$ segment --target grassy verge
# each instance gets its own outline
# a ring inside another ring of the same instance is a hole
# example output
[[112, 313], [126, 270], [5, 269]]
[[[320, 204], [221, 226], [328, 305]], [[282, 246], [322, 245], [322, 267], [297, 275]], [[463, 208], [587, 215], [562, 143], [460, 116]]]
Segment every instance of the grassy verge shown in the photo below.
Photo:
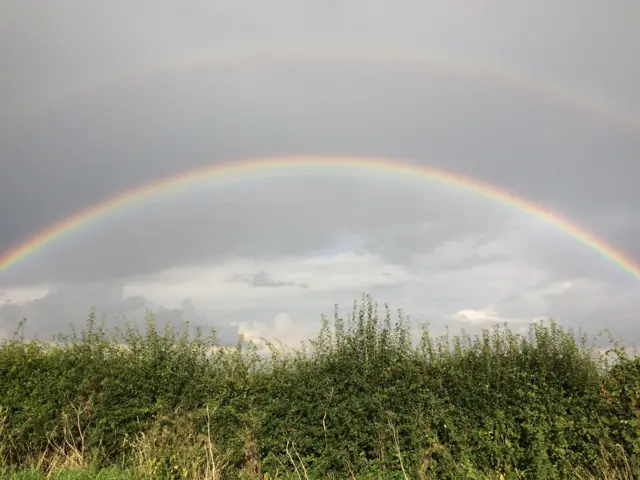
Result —
[[464, 333], [433, 338], [425, 327], [419, 345], [412, 345], [408, 322], [401, 312], [395, 315], [365, 297], [345, 320], [336, 313], [301, 352], [270, 345], [270, 356], [259, 356], [255, 347], [240, 338], [235, 348], [222, 348], [214, 337], [185, 326], [179, 331], [169, 326], [160, 331], [150, 314], [145, 331], [125, 325], [124, 329], [105, 332], [91, 314], [84, 330], [51, 344], [25, 341], [18, 336], [2, 344], [0, 351], [0, 465], [5, 478], [55, 478], [316, 479], [323, 478], [474, 479], [639, 478], [640, 361], [614, 346], [609, 356], [596, 354], [588, 337], [553, 324], [533, 324], [524, 336], [498, 326], [473, 337]]

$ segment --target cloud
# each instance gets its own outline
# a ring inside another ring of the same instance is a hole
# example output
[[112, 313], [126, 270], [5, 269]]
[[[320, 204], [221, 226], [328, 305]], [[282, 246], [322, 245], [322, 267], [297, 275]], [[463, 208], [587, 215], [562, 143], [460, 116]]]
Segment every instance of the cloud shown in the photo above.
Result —
[[[41, 293], [41, 300], [27, 300], [38, 291], [18, 290], [8, 295], [22, 295], [22, 305], [7, 300], [0, 310], [3, 326], [13, 326], [24, 316], [41, 332], [54, 333], [67, 326], [71, 318], [81, 323], [89, 307], [96, 304], [114, 320], [118, 312], [141, 320], [146, 307], [159, 311], [158, 320], [187, 318], [196, 320], [205, 327], [213, 324], [229, 332], [227, 338], [231, 343], [238, 330], [252, 337], [278, 338], [288, 344], [295, 344], [317, 331], [321, 313], [331, 315], [335, 302], [348, 314], [352, 302], [366, 292], [381, 302], [389, 302], [393, 308], [401, 307], [411, 318], [414, 328], [427, 320], [435, 331], [441, 331], [444, 325], [471, 327], [470, 333], [492, 324], [506, 322], [519, 328], [539, 318], [557, 318], [563, 325], [588, 327], [595, 334], [599, 323], [594, 316], [607, 312], [606, 325], [625, 333], [628, 338], [639, 338], [630, 321], [630, 315], [638, 305], [632, 289], [615, 294], [614, 285], [603, 280], [586, 280], [582, 278], [552, 280], [544, 270], [523, 269], [518, 261], [503, 261], [509, 250], [500, 253], [500, 242], [491, 242], [478, 249], [476, 239], [470, 238], [443, 247], [421, 257], [410, 267], [391, 263], [376, 255], [351, 252], [315, 257], [296, 257], [269, 259], [238, 258], [221, 264], [167, 270], [159, 273], [125, 279], [116, 289], [97, 284], [92, 287], [64, 287]], [[285, 328], [275, 331], [270, 319], [283, 312], [296, 321], [290, 332]], [[261, 277], [252, 272], [270, 272], [266, 279], [290, 286], [272, 288], [252, 286], [250, 281]], [[443, 269], [449, 258], [470, 259], [469, 269]], [[490, 258], [496, 256], [496, 262], [477, 262], [476, 258]], [[300, 283], [308, 285], [308, 289], [299, 288]], [[235, 276], [238, 281], [228, 281]]]
[[136, 205], [100, 220], [90, 222], [79, 230], [47, 245], [0, 278], [0, 284], [25, 285], [55, 281], [75, 282], [112, 280], [131, 275], [149, 274], [174, 267], [225, 262], [228, 258], [247, 257], [311, 256], [354, 249], [374, 253], [393, 263], [411, 264], [414, 255], [431, 251], [443, 242], [490, 228], [498, 231], [514, 213], [506, 209], [486, 210], [486, 205], [468, 202], [468, 197], [446, 188], [430, 189], [427, 182], [380, 182], [375, 173], [363, 171], [359, 176], [328, 173], [312, 177], [304, 176], [294, 182], [277, 178], [254, 180], [240, 186], [224, 185], [168, 197], [160, 197], [145, 204]]
[[[378, 0], [300, 6], [299, 2], [193, 2], [179, 8], [164, 0], [154, 2], [153, 7], [116, 0], [92, 9], [78, 0], [64, 0], [64, 4], [5, 2], [0, 7], [0, 64], [4, 65], [0, 93], [0, 252], [76, 212], [133, 188], [192, 169], [255, 156], [300, 154], [377, 156], [405, 159], [488, 182], [576, 222], [639, 262], [640, 146], [637, 117], [640, 111], [638, 37], [631, 0], [614, 11], [600, 2], [586, 1], [579, 10], [545, 1], [512, 7], [493, 0], [465, 8], [447, 2], [409, 1], [392, 8]], [[446, 321], [478, 327], [506, 318], [520, 323], [548, 314], [572, 325], [613, 326], [631, 339], [639, 336], [632, 317], [639, 297], [637, 280], [572, 236], [518, 210], [436, 182], [379, 171], [311, 171], [302, 166], [264, 175], [253, 172], [219, 177], [127, 205], [56, 238], [0, 274], [0, 329], [25, 315], [40, 334], [58, 330], [96, 304], [113, 317], [120, 310], [139, 317], [149, 304], [166, 317], [196, 316], [202, 323], [267, 332], [278, 314], [282, 331], [311, 328], [333, 303], [350, 304], [364, 290], [404, 308], [418, 321], [433, 319], [438, 329]], [[358, 46], [376, 55], [386, 48], [456, 61], [530, 77], [520, 85], [507, 75], [465, 74], [443, 65], [377, 59], [321, 60], [311, 54], [283, 62], [258, 54], [243, 63], [236, 54], [240, 51], [277, 49], [283, 45], [341, 50]], [[545, 85], [564, 84], [564, 93], [553, 96]]]
[[507, 319], [503, 318], [498, 315], [496, 310], [490, 309], [479, 310], [469, 309], [461, 310], [451, 315], [450, 318], [463, 323], [469, 323], [474, 325], [483, 324], [490, 324], [503, 323], [507, 321]]
[[235, 282], [239, 281], [255, 287], [278, 287], [293, 286], [301, 288], [308, 289], [308, 285], [304, 284], [298, 284], [291, 282], [285, 282], [276, 280], [269, 274], [263, 271], [262, 271], [252, 276], [236, 275], [231, 275], [228, 281]]
[[[361, 292], [376, 288], [404, 284], [416, 278], [406, 267], [385, 262], [380, 256], [369, 253], [344, 252], [339, 254], [311, 257], [281, 257], [274, 259], [239, 258], [207, 266], [170, 269], [157, 274], [130, 280], [125, 286], [125, 292], [130, 296], [138, 295], [164, 299], [167, 304], [175, 303], [187, 295], [196, 298], [209, 308], [220, 309], [234, 309], [239, 303], [246, 307], [296, 301], [307, 290], [305, 302], [315, 303], [312, 298], [326, 302], [332, 294], [358, 296]], [[250, 282], [228, 282], [230, 275], [243, 279], [251, 278], [255, 281], [255, 271], [264, 272], [269, 271], [277, 282], [296, 286], [298, 288], [257, 288]], [[300, 289], [298, 285], [308, 285], [308, 289]]]
[[68, 332], [72, 323], [77, 327], [83, 327], [88, 318], [90, 310], [94, 308], [99, 319], [104, 317], [107, 327], [118, 325], [123, 316], [139, 326], [143, 326], [147, 311], [152, 311], [159, 326], [171, 321], [174, 325], [188, 319], [193, 326], [199, 326], [206, 330], [212, 325], [218, 330], [219, 338], [226, 343], [234, 343], [237, 337], [237, 330], [228, 325], [217, 323], [197, 309], [189, 298], [183, 298], [177, 307], [167, 308], [141, 296], [125, 296], [123, 284], [94, 283], [81, 285], [55, 285], [44, 291], [21, 292], [17, 291], [8, 292], [9, 299], [0, 304], [0, 333], [6, 338], [22, 319], [27, 319], [25, 333], [27, 337], [37, 337], [41, 339], [51, 339], [55, 334]]
[[293, 318], [286, 312], [278, 312], [271, 322], [261, 322], [257, 321], [249, 322], [238, 322], [237, 326], [242, 333], [245, 339], [252, 341], [259, 347], [259, 350], [266, 352], [267, 346], [264, 340], [274, 343], [276, 347], [283, 345], [293, 347], [298, 347], [303, 343], [308, 345], [308, 341], [315, 338], [318, 331], [318, 323]]

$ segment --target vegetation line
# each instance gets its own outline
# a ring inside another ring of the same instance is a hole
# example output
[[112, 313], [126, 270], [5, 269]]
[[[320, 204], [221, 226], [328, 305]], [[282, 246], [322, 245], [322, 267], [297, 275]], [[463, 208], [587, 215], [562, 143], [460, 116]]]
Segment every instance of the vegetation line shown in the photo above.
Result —
[[262, 479], [538, 479], [639, 479], [640, 471], [640, 360], [608, 336], [611, 347], [605, 354], [593, 348], [597, 339], [553, 323], [533, 323], [526, 334], [513, 333], [506, 325], [483, 330], [479, 335], [433, 336], [424, 326], [418, 346], [412, 343], [409, 320], [400, 310], [395, 316], [365, 295], [345, 320], [336, 308], [332, 322], [325, 317], [318, 335], [297, 351], [268, 342], [268, 355], [261, 355], [256, 345], [241, 338], [234, 348], [221, 346], [214, 331], [207, 335], [186, 323], [179, 329], [167, 324], [161, 328], [150, 313], [144, 329], [128, 324], [108, 332], [91, 311], [85, 327], [51, 343], [24, 340], [21, 323], [14, 337], [0, 344], [0, 477], [19, 479]]

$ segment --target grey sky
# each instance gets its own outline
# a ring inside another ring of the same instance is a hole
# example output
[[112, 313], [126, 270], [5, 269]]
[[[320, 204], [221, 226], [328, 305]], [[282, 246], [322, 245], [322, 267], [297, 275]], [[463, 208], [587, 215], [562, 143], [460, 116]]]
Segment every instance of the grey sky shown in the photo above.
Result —
[[[98, 5], [66, 0], [57, 3], [6, 1], [0, 8], [0, 205], [0, 252], [81, 208], [152, 180], [201, 166], [247, 157], [290, 154], [365, 155], [405, 159], [465, 174], [502, 187], [563, 213], [640, 262], [640, 192], [636, 183], [640, 175], [640, 67], [637, 1], [619, 2], [615, 10], [599, 2], [537, 2], [527, 5], [489, 1], [457, 6], [436, 2], [325, 2], [315, 5], [290, 1], [192, 2], [187, 6], [162, 1], [114, 1]], [[237, 329], [268, 334], [304, 332], [337, 301], [347, 307], [364, 290], [407, 310], [413, 317], [457, 324], [479, 319], [520, 321], [550, 315], [570, 325], [615, 326], [627, 337], [640, 342], [640, 332], [627, 315], [639, 307], [640, 284], [566, 235], [514, 210], [438, 185], [333, 173], [312, 178], [291, 172], [283, 178], [260, 178], [162, 197], [115, 213], [67, 235], [0, 274], [0, 334], [27, 314], [35, 331], [53, 333], [95, 304], [112, 318], [118, 312], [140, 317], [146, 304], [162, 313], [218, 325], [230, 339]], [[154, 65], [179, 65], [187, 56], [214, 57], [222, 51], [266, 51], [293, 44], [299, 50], [346, 46], [414, 51], [496, 65], [591, 96], [637, 120], [625, 127], [596, 113], [485, 75], [464, 75], [436, 67], [310, 58], [295, 61], [227, 63], [159, 73], [84, 95], [75, 94]]]

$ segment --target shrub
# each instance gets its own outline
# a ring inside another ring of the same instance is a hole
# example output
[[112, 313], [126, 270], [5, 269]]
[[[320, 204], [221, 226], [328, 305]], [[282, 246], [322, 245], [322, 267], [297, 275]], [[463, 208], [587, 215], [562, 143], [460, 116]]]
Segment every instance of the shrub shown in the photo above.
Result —
[[400, 310], [396, 316], [365, 295], [345, 320], [336, 308], [332, 323], [325, 317], [320, 332], [303, 350], [295, 351], [268, 343], [269, 355], [260, 356], [256, 346], [240, 337], [235, 347], [221, 347], [214, 332], [207, 336], [185, 324], [180, 331], [168, 324], [161, 331], [149, 313], [144, 332], [126, 323], [123, 330], [105, 331], [91, 311], [85, 329], [50, 344], [15, 337], [0, 346], [0, 460], [6, 469], [34, 466], [45, 472], [61, 468], [127, 467], [156, 478], [264, 478], [265, 474], [315, 478], [499, 478], [572, 478], [615, 468], [629, 476], [638, 469], [640, 386], [640, 361], [622, 353], [613, 365], [594, 354], [586, 336], [555, 324], [532, 324], [527, 335], [514, 334], [505, 324], [470, 335], [432, 337], [428, 328], [423, 326], [420, 344], [412, 345], [409, 321]]

